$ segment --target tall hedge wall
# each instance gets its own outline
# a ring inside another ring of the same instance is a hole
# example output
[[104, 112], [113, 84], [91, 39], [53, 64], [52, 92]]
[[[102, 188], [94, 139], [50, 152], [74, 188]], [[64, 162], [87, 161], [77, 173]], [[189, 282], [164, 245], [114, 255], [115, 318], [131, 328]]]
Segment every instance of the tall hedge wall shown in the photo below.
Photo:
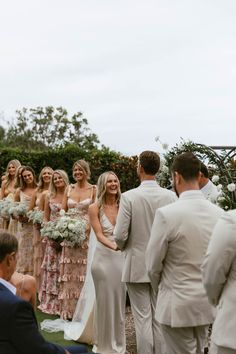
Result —
[[14, 148], [4, 148], [0, 149], [0, 170], [1, 174], [4, 172], [9, 161], [13, 159], [18, 159], [22, 165], [29, 165], [34, 169], [37, 175], [44, 166], [50, 166], [54, 169], [64, 169], [68, 174], [71, 182], [73, 182], [72, 173], [72, 166], [75, 161], [79, 159], [84, 159], [90, 164], [91, 172], [91, 183], [96, 183], [99, 175], [105, 171], [111, 170], [116, 173], [120, 180], [122, 192], [135, 187], [139, 184], [139, 183], [136, 173], [136, 169], [137, 157], [127, 157], [105, 148], [94, 150], [88, 152], [76, 146], [68, 146], [62, 149], [41, 151], [42, 152], [34, 151], [25, 151]]

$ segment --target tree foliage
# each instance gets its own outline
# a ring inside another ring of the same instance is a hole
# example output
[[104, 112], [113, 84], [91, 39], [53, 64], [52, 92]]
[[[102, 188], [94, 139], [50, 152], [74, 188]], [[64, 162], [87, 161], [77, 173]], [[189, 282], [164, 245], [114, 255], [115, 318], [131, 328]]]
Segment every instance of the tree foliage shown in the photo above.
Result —
[[88, 126], [88, 122], [81, 112], [78, 112], [69, 117], [67, 110], [62, 107], [55, 108], [51, 106], [27, 109], [25, 108], [16, 111], [16, 119], [13, 123], [9, 123], [6, 131], [0, 132], [0, 137], [1, 145], [21, 148], [27, 150], [46, 150], [52, 148], [57, 148], [64, 147], [70, 144], [78, 145], [82, 149], [89, 150], [97, 147], [99, 142], [97, 135], [91, 132], [90, 128]]

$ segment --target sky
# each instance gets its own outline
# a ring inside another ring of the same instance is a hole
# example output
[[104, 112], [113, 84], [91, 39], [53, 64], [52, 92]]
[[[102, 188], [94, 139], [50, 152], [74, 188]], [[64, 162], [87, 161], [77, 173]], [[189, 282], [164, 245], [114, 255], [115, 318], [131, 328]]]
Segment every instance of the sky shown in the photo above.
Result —
[[88, 120], [90, 129], [97, 134], [101, 143], [126, 155], [135, 155], [146, 149], [161, 151], [161, 144], [155, 141], [155, 136], [160, 136], [160, 140], [172, 146], [180, 141], [180, 138], [210, 145], [236, 145], [236, 0], [230, 0], [86, 0], [0, 0], [0, 100], [1, 124], [13, 119], [15, 110], [24, 107], [30, 108], [49, 105], [66, 107], [70, 114], [81, 111]]

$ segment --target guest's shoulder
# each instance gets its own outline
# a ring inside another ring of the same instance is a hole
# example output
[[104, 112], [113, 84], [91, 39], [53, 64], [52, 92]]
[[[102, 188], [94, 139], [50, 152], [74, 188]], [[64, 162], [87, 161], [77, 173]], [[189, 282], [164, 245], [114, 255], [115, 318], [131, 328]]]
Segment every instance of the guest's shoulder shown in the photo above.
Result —
[[176, 200], [178, 199], [175, 192], [171, 190], [164, 188], [158, 185], [159, 187], [159, 193], [161, 193], [165, 196], [169, 197], [171, 199]]

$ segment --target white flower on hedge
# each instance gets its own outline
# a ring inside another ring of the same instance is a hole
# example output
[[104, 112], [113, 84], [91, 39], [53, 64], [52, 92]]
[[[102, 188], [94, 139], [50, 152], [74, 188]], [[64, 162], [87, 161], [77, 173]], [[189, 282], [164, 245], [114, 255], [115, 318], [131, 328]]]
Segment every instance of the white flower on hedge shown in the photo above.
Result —
[[220, 191], [221, 191], [223, 186], [221, 185], [223, 184], [219, 184], [218, 186], [217, 184], [217, 190]]
[[227, 205], [223, 208], [226, 210], [230, 209], [229, 208]]
[[218, 183], [219, 181], [219, 176], [217, 175], [213, 175], [212, 180], [213, 183]]
[[169, 172], [169, 168], [165, 165], [163, 165], [162, 170], [164, 173], [168, 173]]
[[233, 192], [235, 191], [236, 187], [234, 183], [231, 183], [227, 185], [227, 187], [228, 191]]
[[222, 196], [220, 196], [217, 198], [217, 202], [224, 202], [225, 200], [226, 199]]
[[65, 214], [65, 210], [61, 209], [59, 213], [60, 216], [64, 216]]

